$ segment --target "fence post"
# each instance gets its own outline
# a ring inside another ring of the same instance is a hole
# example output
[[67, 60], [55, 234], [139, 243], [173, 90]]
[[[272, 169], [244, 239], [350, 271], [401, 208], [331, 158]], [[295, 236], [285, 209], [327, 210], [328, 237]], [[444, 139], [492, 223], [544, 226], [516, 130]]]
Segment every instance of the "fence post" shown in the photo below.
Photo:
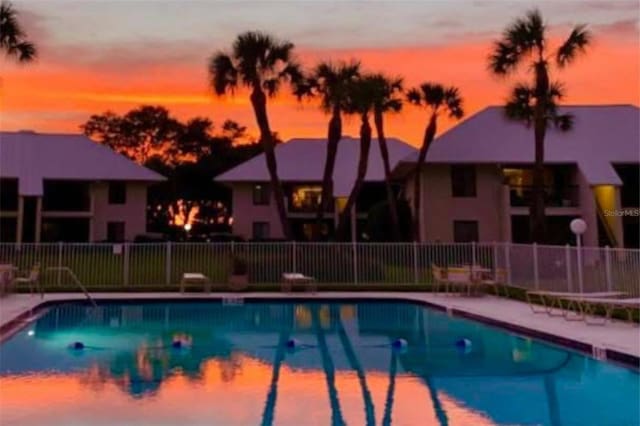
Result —
[[605, 269], [606, 277], [607, 291], [611, 292], [612, 290], [612, 282], [611, 265], [610, 248], [607, 244], [604, 249], [605, 251]]
[[171, 283], [171, 261], [172, 263], [171, 254], [171, 242], [167, 240], [166, 245], [166, 251], [165, 278], [165, 282], [168, 287]]
[[510, 255], [510, 250], [511, 244], [510, 242], [506, 242], [504, 248], [505, 246], [505, 264], [506, 274], [507, 284], [509, 285], [513, 285], [512, 280], [511, 262]]
[[419, 279], [419, 270], [418, 249], [418, 245], [417, 241], [413, 241], [413, 255], [414, 277], [414, 283], [418, 285]]
[[565, 248], [565, 262], [566, 266], [567, 282], [567, 290], [568, 292], [572, 292], [573, 285], [572, 284], [572, 278], [571, 257], [571, 252], [570, 245], [566, 243]]
[[58, 256], [57, 267], [59, 268], [57, 271], [57, 286], [60, 287], [61, 285], [62, 269], [61, 269], [63, 265], [62, 266], [63, 246], [63, 242], [59, 242], [58, 245]]
[[493, 275], [494, 279], [497, 279], [498, 263], [498, 245], [496, 241], [493, 241], [492, 244], [493, 248], [492, 252], [493, 258]]
[[296, 242], [294, 239], [292, 242], [292, 272], [297, 272], [296, 252]]
[[356, 284], [358, 283], [358, 279], [357, 252], [357, 246], [355, 241], [352, 241], [353, 262], [354, 274], [354, 283]]
[[471, 242], [472, 246], [472, 270], [474, 270], [477, 264], [477, 257], [476, 248], [477, 246], [475, 241], [473, 241]]
[[129, 246], [127, 242], [123, 243], [123, 284], [125, 287], [129, 285]]
[[534, 242], [532, 245], [533, 256], [534, 272], [534, 288], [539, 291], [539, 281], [538, 250], [537, 243]]

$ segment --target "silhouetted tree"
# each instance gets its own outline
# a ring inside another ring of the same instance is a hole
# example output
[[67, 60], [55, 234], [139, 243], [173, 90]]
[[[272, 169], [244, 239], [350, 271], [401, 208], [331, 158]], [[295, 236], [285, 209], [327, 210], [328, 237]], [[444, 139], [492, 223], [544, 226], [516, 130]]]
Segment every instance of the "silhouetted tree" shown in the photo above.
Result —
[[27, 36], [24, 30], [18, 21], [17, 17], [17, 13], [10, 2], [2, 2], [0, 5], [0, 50], [4, 51], [7, 55], [15, 58], [20, 62], [31, 62], [37, 57], [37, 51], [34, 44], [27, 40]]
[[413, 104], [427, 109], [430, 115], [425, 131], [422, 144], [420, 148], [414, 174], [413, 193], [413, 226], [414, 240], [419, 242], [421, 238], [420, 232], [421, 186], [421, 174], [426, 158], [428, 150], [432, 143], [437, 131], [437, 122], [439, 114], [443, 112], [447, 113], [451, 118], [459, 119], [463, 117], [464, 113], [462, 106], [462, 99], [458, 89], [454, 87], [450, 87], [446, 88], [440, 84], [427, 82], [416, 88], [411, 89], [407, 94], [407, 100]]
[[328, 124], [327, 137], [327, 151], [322, 180], [321, 202], [318, 206], [316, 217], [319, 225], [322, 221], [326, 210], [333, 206], [332, 185], [333, 172], [335, 167], [338, 146], [342, 136], [342, 115], [347, 107], [348, 97], [348, 86], [356, 80], [360, 73], [360, 63], [352, 60], [350, 63], [344, 62], [335, 63], [327, 62], [321, 62], [314, 68], [310, 76], [297, 85], [294, 92], [299, 98], [307, 96], [320, 98], [320, 107], [325, 113], [332, 114]]
[[398, 95], [403, 91], [402, 78], [391, 78], [381, 74], [375, 74], [370, 78], [372, 79], [374, 124], [376, 128], [380, 151], [383, 162], [387, 200], [391, 222], [391, 228], [393, 240], [398, 241], [401, 239], [401, 234], [398, 215], [398, 208], [391, 181], [391, 172], [389, 154], [384, 131], [384, 114], [391, 112], [399, 112], [402, 108], [402, 100]]
[[360, 116], [361, 121], [360, 130], [360, 151], [355, 182], [350, 193], [345, 206], [339, 216], [338, 237], [343, 240], [348, 240], [347, 230], [349, 229], [350, 218], [353, 210], [356, 206], [356, 202], [363, 186], [367, 170], [372, 136], [372, 130], [369, 122], [369, 118], [375, 103], [375, 81], [371, 75], [365, 75], [348, 85], [348, 98], [346, 112]]
[[292, 239], [293, 235], [287, 215], [284, 192], [277, 171], [277, 163], [275, 153], [275, 144], [267, 113], [267, 98], [277, 95], [283, 83], [295, 83], [302, 80], [302, 74], [299, 66], [293, 57], [294, 44], [287, 41], [280, 41], [268, 34], [260, 32], [246, 32], [237, 36], [230, 53], [218, 52], [210, 58], [209, 73], [212, 87], [217, 96], [232, 92], [239, 86], [247, 87], [250, 91], [250, 99], [260, 132], [260, 142], [263, 146], [273, 193], [283, 233], [287, 239]]
[[539, 11], [533, 9], [522, 18], [517, 19], [505, 29], [501, 38], [494, 43], [493, 50], [489, 58], [489, 68], [496, 75], [504, 76], [514, 73], [520, 65], [526, 64], [533, 72], [533, 79], [532, 83], [518, 83], [513, 89], [511, 96], [504, 107], [507, 118], [525, 122], [528, 126], [534, 124], [535, 160], [533, 174], [533, 196], [530, 208], [531, 236], [533, 242], [544, 242], [546, 238], [544, 177], [544, 142], [547, 129], [551, 124], [562, 131], [569, 131], [572, 127], [572, 117], [568, 114], [558, 113], [557, 102], [562, 99], [564, 93], [562, 83], [550, 81], [550, 59], [561, 69], [571, 63], [591, 43], [591, 35], [587, 30], [585, 25], [578, 25], [574, 27], [568, 37], [560, 46], [553, 50], [547, 34], [547, 28]]

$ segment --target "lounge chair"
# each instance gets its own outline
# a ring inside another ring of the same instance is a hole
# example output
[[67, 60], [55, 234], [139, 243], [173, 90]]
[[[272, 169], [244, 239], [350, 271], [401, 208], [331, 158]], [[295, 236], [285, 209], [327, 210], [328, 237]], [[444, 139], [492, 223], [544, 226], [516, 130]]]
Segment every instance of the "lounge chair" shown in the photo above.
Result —
[[180, 284], [180, 289], [181, 293], [184, 293], [185, 285], [188, 284], [203, 284], [206, 292], [211, 293], [211, 282], [209, 278], [205, 275], [201, 273], [189, 272], [185, 272], [187, 273], [183, 273]]
[[[527, 301], [533, 313], [545, 313], [551, 316], [564, 316], [568, 318], [567, 314], [571, 312], [571, 308], [574, 308], [575, 299], [582, 298], [620, 298], [626, 294], [622, 292], [593, 292], [587, 293], [565, 292], [543, 291], [526, 291], [526, 297]], [[563, 301], [569, 301], [573, 298], [574, 302], [569, 302], [567, 306], [563, 306]], [[543, 305], [541, 307], [535, 303], [536, 300]], [[559, 310], [558, 312], [553, 310]]]
[[438, 292], [442, 286], [447, 294], [448, 291], [447, 276], [447, 270], [434, 264], [432, 264], [431, 267], [432, 275], [434, 280], [433, 285], [434, 292]]
[[496, 295], [500, 297], [500, 287], [504, 290], [505, 297], [509, 296], [507, 288], [507, 275], [505, 269], [499, 268], [495, 270], [493, 277], [480, 279], [480, 284], [493, 287]]
[[33, 294], [34, 289], [41, 293], [41, 297], [44, 297], [39, 281], [40, 273], [40, 264], [36, 262], [27, 275], [23, 277], [18, 277], [13, 280], [13, 285], [22, 284], [27, 284], [30, 290], [30, 294]]
[[294, 285], [297, 284], [301, 284], [305, 285], [307, 289], [314, 293], [317, 291], [317, 286], [315, 278], [299, 273], [289, 272], [291, 273], [282, 273], [282, 284], [281, 288], [283, 292], [291, 292]]
[[[633, 311], [640, 309], [640, 298], [609, 298], [587, 297], [577, 297], [575, 298], [568, 298], [569, 302], [577, 307], [585, 323], [596, 325], [605, 325], [607, 321], [611, 320], [612, 313], [616, 309], [622, 309], [626, 311], [628, 320], [629, 322], [633, 322]], [[597, 308], [602, 308], [605, 312], [605, 316], [602, 320], [602, 322], [589, 322], [588, 319], [589, 316], [597, 318], [595, 314]]]
[[466, 294], [470, 295], [472, 287], [475, 283], [473, 279], [473, 275], [471, 267], [452, 267], [447, 269], [447, 281], [449, 286], [452, 290], [457, 287], [463, 290], [462, 294], [466, 288]]

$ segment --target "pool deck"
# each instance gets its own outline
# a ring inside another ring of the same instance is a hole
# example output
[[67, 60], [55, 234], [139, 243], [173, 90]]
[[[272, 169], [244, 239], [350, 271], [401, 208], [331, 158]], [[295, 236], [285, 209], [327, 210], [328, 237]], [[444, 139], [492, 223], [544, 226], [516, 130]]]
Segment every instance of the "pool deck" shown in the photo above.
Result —
[[[97, 301], [108, 300], [190, 299], [199, 300], [226, 298], [299, 299], [299, 298], [312, 299], [350, 298], [355, 299], [391, 299], [415, 301], [438, 307], [457, 316], [469, 317], [477, 320], [507, 328], [513, 331], [561, 344], [568, 345], [585, 352], [594, 354], [601, 358], [604, 349], [607, 358], [638, 366], [640, 355], [640, 329], [637, 324], [618, 322], [608, 323], [604, 326], [588, 325], [581, 321], [567, 321], [560, 317], [550, 317], [544, 314], [534, 314], [527, 303], [488, 296], [471, 298], [438, 294], [401, 292], [323, 292], [314, 294], [304, 293], [254, 292], [240, 293], [219, 293], [210, 294], [196, 293], [188, 293], [184, 295], [177, 293], [92, 293], [93, 298]], [[82, 293], [48, 293], [43, 298], [26, 294], [16, 294], [0, 299], [0, 329], [5, 333], [9, 327], [19, 326], [29, 319], [33, 310], [43, 303], [54, 303], [58, 301], [87, 300]]]

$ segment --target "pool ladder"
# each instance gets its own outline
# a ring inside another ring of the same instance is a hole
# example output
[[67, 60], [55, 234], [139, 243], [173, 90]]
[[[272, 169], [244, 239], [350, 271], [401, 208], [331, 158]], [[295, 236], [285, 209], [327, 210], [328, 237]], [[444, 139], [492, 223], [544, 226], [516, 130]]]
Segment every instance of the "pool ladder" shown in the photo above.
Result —
[[75, 284], [79, 287], [93, 307], [97, 307], [97, 303], [95, 301], [91, 296], [85, 287], [72, 270], [68, 267], [49, 267], [46, 271], [51, 271], [66, 272], [71, 278]]

